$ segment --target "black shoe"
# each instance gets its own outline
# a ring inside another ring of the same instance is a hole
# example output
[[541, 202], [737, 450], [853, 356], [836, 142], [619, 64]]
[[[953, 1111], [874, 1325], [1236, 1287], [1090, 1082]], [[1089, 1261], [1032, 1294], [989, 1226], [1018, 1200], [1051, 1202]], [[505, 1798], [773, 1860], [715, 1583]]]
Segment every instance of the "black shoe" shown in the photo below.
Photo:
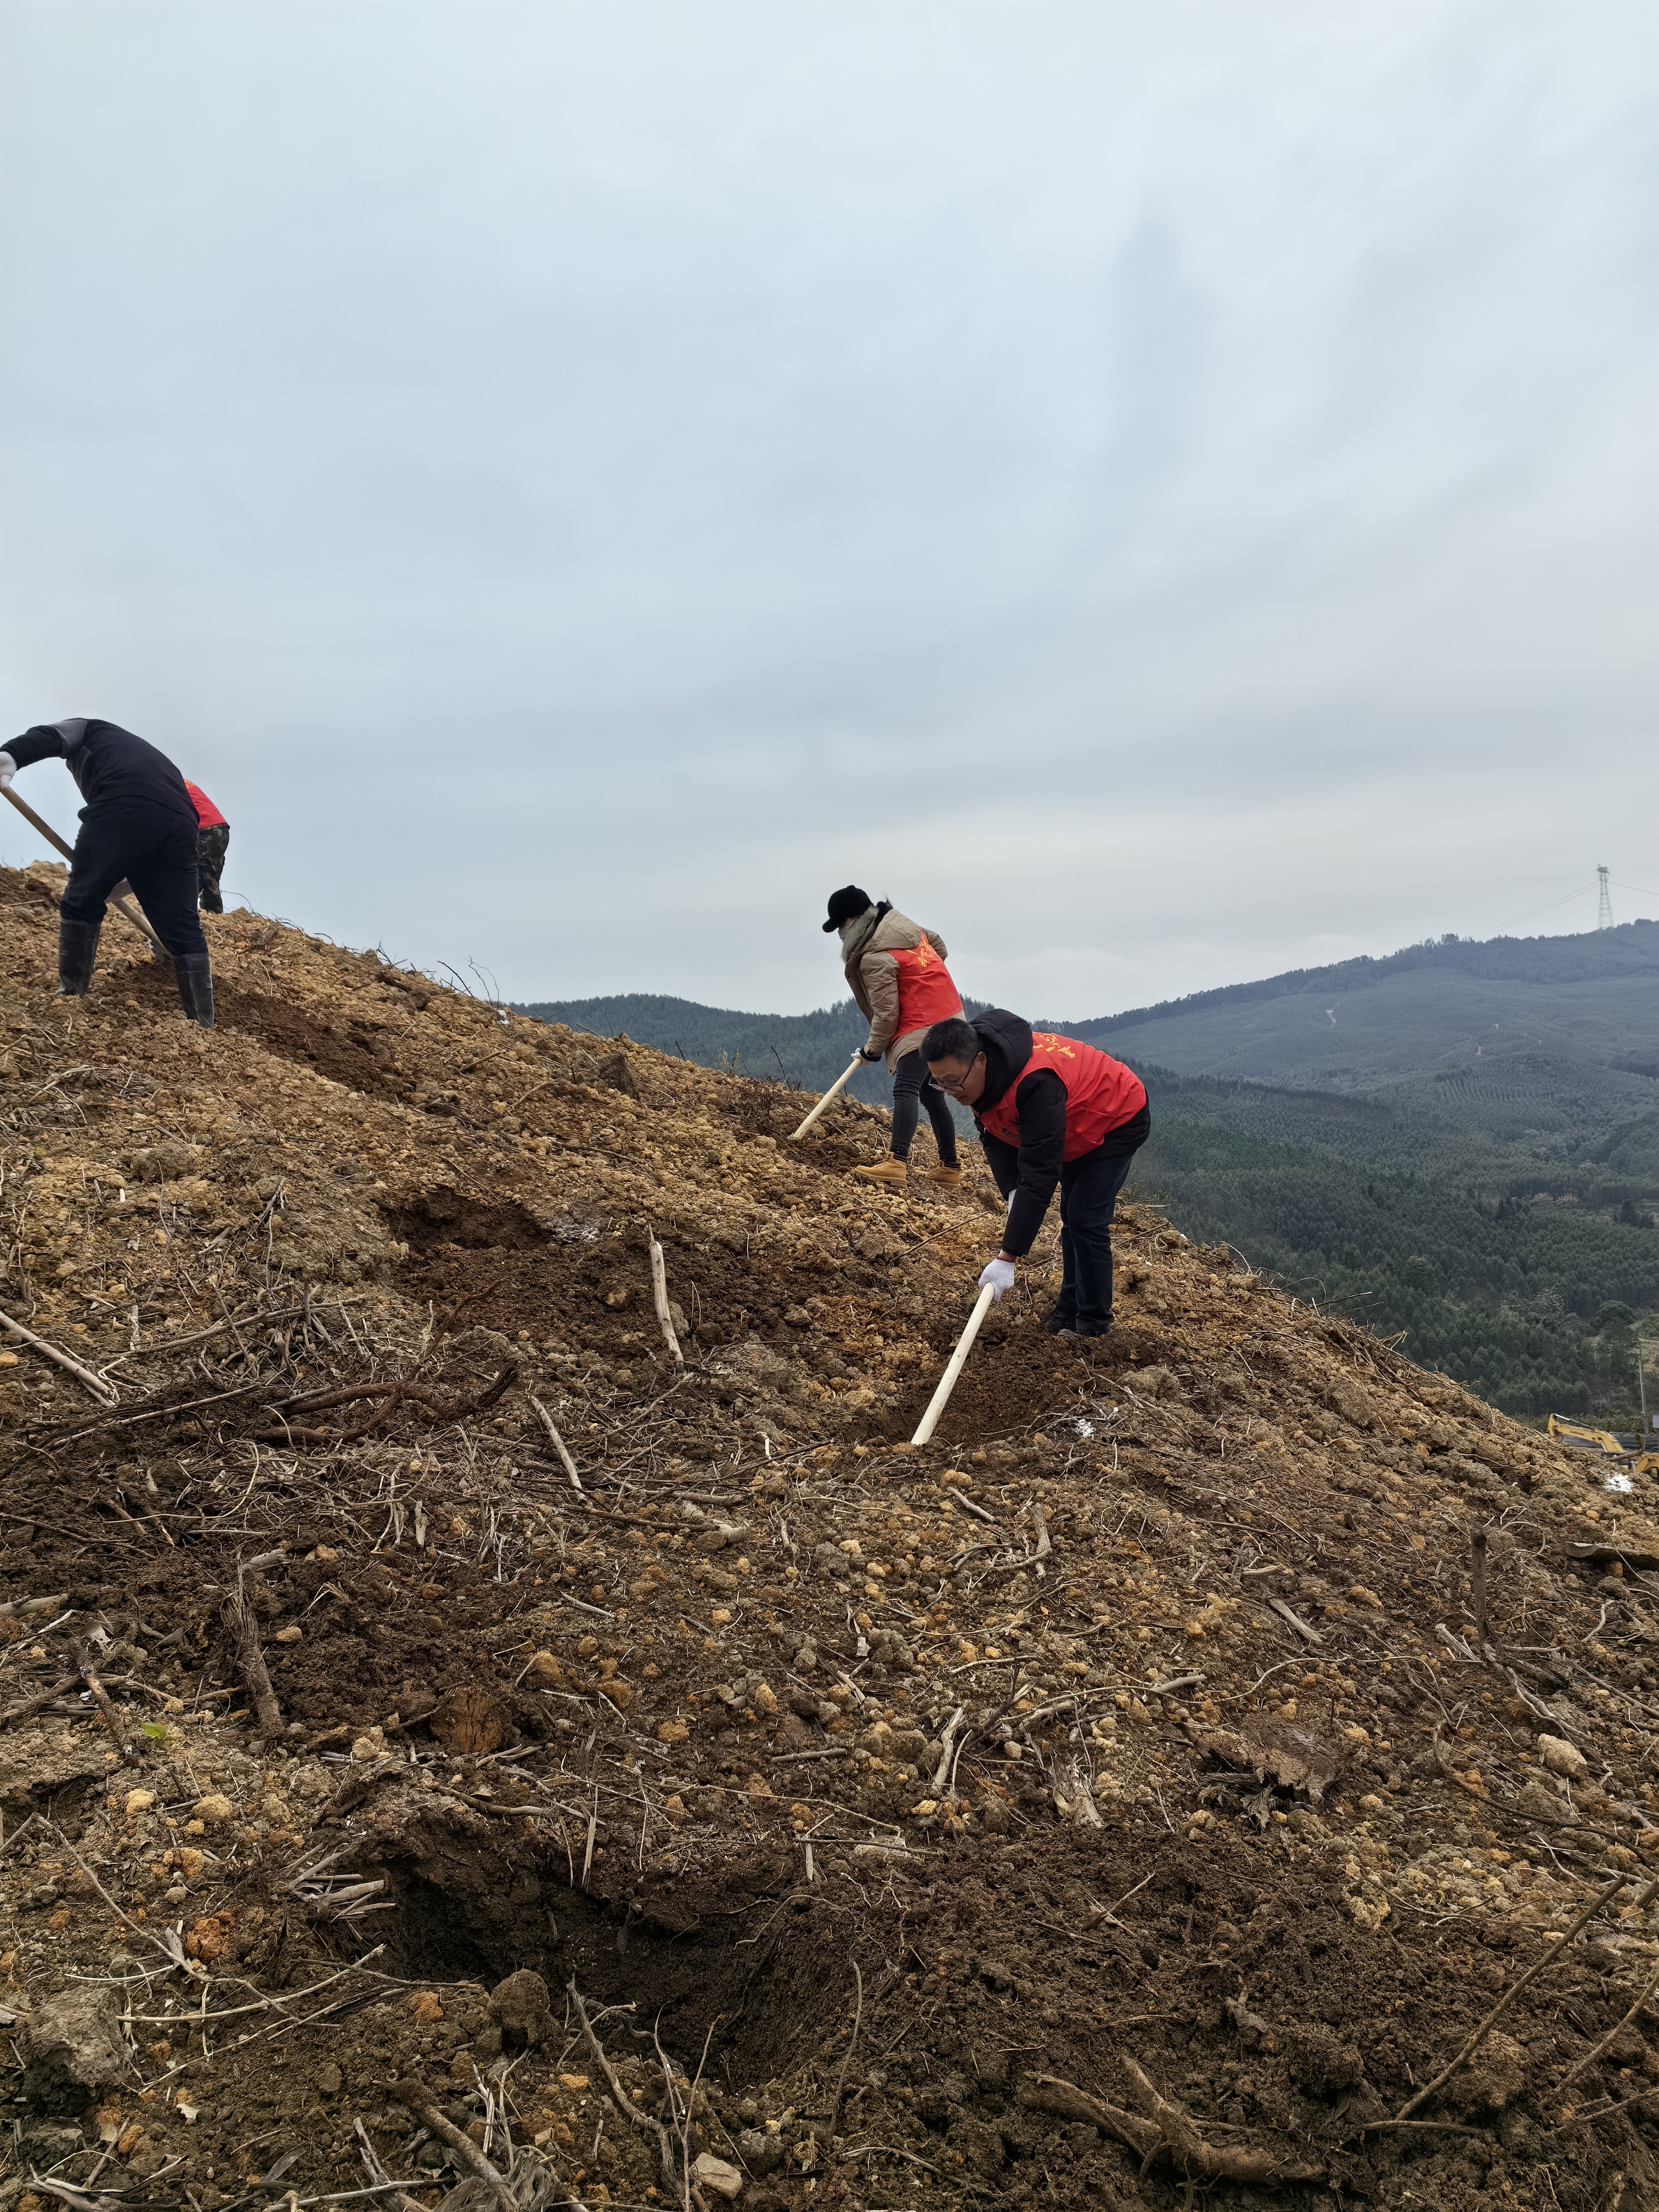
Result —
[[1100, 1340], [1109, 1334], [1109, 1323], [1103, 1327], [1081, 1325], [1073, 1322], [1054, 1331], [1056, 1335], [1062, 1338], [1081, 1340]]
[[1046, 1333], [1056, 1336], [1076, 1333], [1075, 1314], [1066, 1312], [1057, 1306], [1047, 1317], [1044, 1323]]
[[205, 1028], [215, 1026], [213, 981], [210, 958], [201, 956], [191, 956], [175, 960], [174, 966], [181, 1006], [187, 1016]]
[[58, 995], [84, 995], [89, 988], [101, 927], [101, 922], [87, 923], [60, 915], [59, 933]]

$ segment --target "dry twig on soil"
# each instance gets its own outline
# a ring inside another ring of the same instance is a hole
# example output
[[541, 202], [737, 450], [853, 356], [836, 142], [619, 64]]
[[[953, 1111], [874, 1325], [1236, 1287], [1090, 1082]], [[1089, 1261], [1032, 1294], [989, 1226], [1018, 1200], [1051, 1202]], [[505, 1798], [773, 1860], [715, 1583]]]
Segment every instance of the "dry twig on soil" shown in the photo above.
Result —
[[77, 1379], [101, 1405], [111, 1407], [118, 1402], [116, 1392], [103, 1379], [4, 1313], [0, 1313], [0, 1326], [15, 1340], [37, 1351]]
[[261, 1732], [270, 1738], [282, 1735], [283, 1728], [281, 1712], [263, 1654], [252, 1612], [246, 1600], [242, 1569], [239, 1566], [235, 1588], [226, 1601], [225, 1617], [234, 1635], [242, 1670], [253, 1699]]
[[76, 1662], [80, 1675], [94, 1698], [104, 1723], [119, 1749], [124, 1753], [128, 1741], [112, 1703], [100, 1680], [88, 1647], [83, 1644], [76, 1647]]
[[702, 2199], [691, 2189], [688, 2173], [682, 2189], [682, 2178], [676, 2171], [673, 2131], [655, 2116], [641, 2111], [629, 2094], [614, 2069], [592, 2023], [573, 1975], [566, 1989], [574, 2007], [580, 2030], [617, 2110], [637, 2129], [656, 2135], [664, 2182], [671, 2194], [691, 2197], [700, 2206]]
[[655, 1309], [662, 1333], [676, 1366], [684, 1367], [684, 1357], [673, 1324], [667, 1291], [665, 1263], [662, 1247], [653, 1234], [647, 1232], [650, 1265]]
[[404, 2191], [394, 2180], [376, 2152], [360, 2117], [354, 2118], [354, 2132], [358, 2138], [359, 2154], [371, 2182], [378, 2191], [392, 2197], [400, 2212], [425, 2212], [425, 2208]]
[[542, 1401], [532, 1394], [530, 1397], [530, 1402], [542, 1421], [555, 1448], [572, 1486], [580, 1492], [583, 1489], [574, 1462], [560, 1433]]
[[408, 2107], [433, 2134], [458, 2154], [489, 2189], [504, 2212], [521, 2212], [516, 2197], [502, 2174], [474, 2143], [429, 2102], [424, 2085], [416, 2081], [394, 2080], [387, 2085], [390, 2094]]
[[[1583, 1906], [1572, 1923], [1505, 1992], [1483, 2018], [1448, 2065], [1407, 2103], [1395, 2117], [1396, 2122], [1407, 2119], [1437, 2093], [1473, 2054], [1498, 2018], [1532, 1980], [1548, 1966], [1585, 1924], [1628, 1883], [1628, 1875], [1622, 1870]], [[1644, 1904], [1659, 1887], [1657, 1881], [1646, 1891]]]
[[1058, 2077], [1036, 2073], [1020, 2090], [1020, 2101], [1064, 2118], [1084, 2120], [1109, 2130], [1146, 2160], [1166, 2155], [1186, 2180], [1226, 2180], [1258, 2185], [1323, 2179], [1326, 2166], [1286, 2158], [1270, 2149], [1213, 2146], [1200, 2139], [1185, 2112], [1162, 2097], [1138, 2064], [1126, 2054], [1120, 2054], [1133, 2094], [1148, 2117], [1132, 2114]]
[[21, 1701], [0, 1711], [0, 1729], [29, 1718], [73, 1687], [79, 1676], [67, 1675], [60, 1678], [48, 1689]]
[[1597, 2062], [1613, 2040], [1626, 2028], [1659, 1987], [1659, 1967], [1654, 1972], [1624, 2015], [1561, 2079], [1557, 2086], [1558, 2091], [1564, 2091], [1586, 2069]]
[[857, 1962], [854, 1961], [856, 1996], [855, 2008], [847, 2050], [842, 2058], [828, 2118], [828, 2131], [833, 2136], [837, 2130], [843, 2097], [846, 2077], [856, 2045], [862, 2016], [863, 1997], [861, 1973]]

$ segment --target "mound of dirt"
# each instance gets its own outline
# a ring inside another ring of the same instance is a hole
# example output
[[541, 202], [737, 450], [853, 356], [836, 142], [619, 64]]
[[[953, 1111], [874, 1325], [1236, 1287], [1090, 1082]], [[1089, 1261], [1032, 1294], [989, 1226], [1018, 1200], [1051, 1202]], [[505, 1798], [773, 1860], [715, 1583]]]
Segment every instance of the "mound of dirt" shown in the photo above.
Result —
[[[1095, 1346], [1048, 1337], [1053, 1232], [985, 1328], [933, 1446], [906, 1444], [963, 1320], [1000, 1211], [979, 1167], [957, 1192], [866, 1187], [846, 1171], [883, 1145], [884, 1116], [841, 1104], [799, 1146], [799, 1095], [539, 1024], [251, 915], [211, 922], [222, 1027], [195, 1031], [112, 921], [91, 996], [53, 999], [53, 870], [0, 871], [4, 1310], [73, 1366], [17, 1337], [0, 1357], [0, 1888], [15, 2073], [0, 2212], [100, 2198], [222, 2207], [395, 2185], [425, 2205], [684, 2203], [813, 2206], [1243, 2203], [1629, 2207], [1653, 2201], [1659, 1814], [1651, 1759], [1659, 1650], [1648, 1504], [1346, 1324], [1286, 1298], [1133, 1200], [1121, 1210], [1119, 1326]], [[664, 1256], [672, 1346], [653, 1295], [653, 1243]]]

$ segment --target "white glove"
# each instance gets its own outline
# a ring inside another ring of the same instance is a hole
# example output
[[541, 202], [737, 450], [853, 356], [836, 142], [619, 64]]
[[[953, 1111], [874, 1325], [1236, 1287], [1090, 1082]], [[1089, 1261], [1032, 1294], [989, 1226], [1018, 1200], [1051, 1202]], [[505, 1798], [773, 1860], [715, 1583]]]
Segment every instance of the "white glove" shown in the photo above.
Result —
[[992, 1260], [982, 1271], [978, 1279], [978, 1285], [982, 1290], [988, 1287], [994, 1291], [994, 1299], [999, 1301], [1004, 1293], [1013, 1287], [1016, 1278], [1016, 1264], [1013, 1261], [999, 1257]]
[[9, 787], [17, 771], [15, 762], [8, 751], [0, 750], [0, 791]]

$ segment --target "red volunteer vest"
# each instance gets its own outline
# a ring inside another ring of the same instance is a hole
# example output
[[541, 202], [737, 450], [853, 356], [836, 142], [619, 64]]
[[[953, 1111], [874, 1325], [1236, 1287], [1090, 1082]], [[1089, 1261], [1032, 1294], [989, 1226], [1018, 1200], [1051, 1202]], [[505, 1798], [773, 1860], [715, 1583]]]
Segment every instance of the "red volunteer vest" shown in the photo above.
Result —
[[1020, 1142], [1015, 1100], [1021, 1082], [1030, 1075], [1045, 1068], [1058, 1073], [1067, 1094], [1064, 1161], [1070, 1162], [1095, 1149], [1109, 1132], [1133, 1119], [1147, 1103], [1144, 1085], [1130, 1069], [1085, 1042], [1049, 1033], [1034, 1032], [1032, 1055], [994, 1106], [979, 1115], [981, 1128], [1016, 1149]]
[[962, 1002], [945, 963], [924, 934], [915, 949], [894, 952], [899, 990], [899, 1018], [895, 1036], [902, 1037], [963, 1012]]
[[196, 810], [199, 828], [216, 826], [226, 826], [226, 819], [204, 792], [186, 777], [184, 783]]

